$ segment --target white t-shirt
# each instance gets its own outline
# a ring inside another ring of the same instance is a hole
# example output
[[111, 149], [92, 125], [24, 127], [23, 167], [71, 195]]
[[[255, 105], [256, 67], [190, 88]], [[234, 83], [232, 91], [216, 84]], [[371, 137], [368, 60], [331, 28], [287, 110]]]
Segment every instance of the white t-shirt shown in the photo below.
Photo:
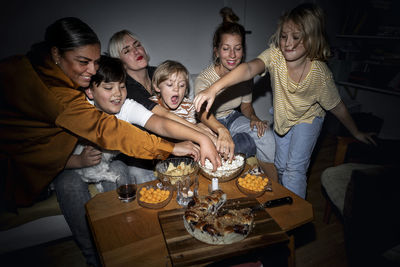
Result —
[[[132, 99], [126, 99], [124, 103], [121, 108], [120, 112], [114, 115], [118, 118], [118, 119], [126, 121], [132, 124], [135, 124], [144, 127], [148, 120], [153, 114], [152, 112], [147, 109], [142, 105]], [[93, 105], [95, 103], [91, 100], [87, 100]]]
[[[75, 169], [76, 172], [80, 174], [83, 181], [88, 182], [92, 182], [97, 183], [96, 185], [99, 191], [103, 193], [103, 188], [99, 182], [103, 181], [107, 181], [114, 182], [118, 176], [109, 168], [109, 164], [113, 158], [120, 152], [118, 151], [114, 151], [102, 150], [102, 159], [100, 163], [96, 165], [88, 167], [83, 168]], [[123, 120], [132, 124], [132, 123], [143, 127], [147, 122], [149, 118], [153, 115], [153, 113], [137, 102], [131, 99], [126, 99], [124, 103], [121, 108], [120, 112], [114, 115], [119, 119]], [[73, 154], [76, 155], [80, 154], [83, 150], [85, 146], [78, 143], [74, 150]], [[87, 99], [93, 105], [94, 105], [94, 101]]]

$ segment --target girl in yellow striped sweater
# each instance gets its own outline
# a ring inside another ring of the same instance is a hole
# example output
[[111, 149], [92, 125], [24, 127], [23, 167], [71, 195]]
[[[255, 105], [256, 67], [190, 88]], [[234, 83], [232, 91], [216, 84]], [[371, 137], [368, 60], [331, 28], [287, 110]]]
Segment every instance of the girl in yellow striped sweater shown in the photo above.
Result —
[[310, 158], [321, 129], [324, 119], [326, 110], [330, 111], [339, 119], [355, 138], [365, 143], [374, 143], [371, 134], [364, 133], [359, 131], [341, 99], [334, 82], [332, 74], [325, 62], [330, 55], [330, 49], [325, 36], [323, 11], [317, 5], [306, 3], [298, 6], [282, 16], [276, 32], [271, 38], [270, 47], [264, 51], [255, 59], [247, 63], [243, 63], [205, 90], [196, 95], [194, 103], [198, 112], [203, 103], [207, 102], [206, 110], [209, 110], [218, 92], [234, 84], [251, 79], [259, 74], [264, 75], [268, 71], [271, 77], [271, 84], [273, 91], [274, 125], [274, 133], [276, 144], [275, 165], [278, 170], [279, 181], [287, 188], [305, 199], [307, 182], [306, 173], [310, 162]]

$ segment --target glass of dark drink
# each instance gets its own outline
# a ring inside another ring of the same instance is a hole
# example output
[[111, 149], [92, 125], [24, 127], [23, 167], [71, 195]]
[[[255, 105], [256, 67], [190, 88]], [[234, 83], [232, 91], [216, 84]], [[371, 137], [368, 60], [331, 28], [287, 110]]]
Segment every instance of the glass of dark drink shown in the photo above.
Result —
[[137, 190], [136, 179], [133, 177], [131, 177], [119, 176], [116, 181], [116, 185], [118, 197], [122, 202], [130, 202], [135, 199]]

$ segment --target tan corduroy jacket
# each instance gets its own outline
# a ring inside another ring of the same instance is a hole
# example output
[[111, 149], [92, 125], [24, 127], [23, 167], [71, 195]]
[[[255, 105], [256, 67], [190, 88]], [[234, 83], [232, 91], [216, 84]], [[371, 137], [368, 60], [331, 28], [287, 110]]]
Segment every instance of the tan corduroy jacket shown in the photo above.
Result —
[[173, 148], [173, 144], [139, 129], [126, 122], [118, 120], [115, 116], [109, 115], [98, 110], [86, 100], [84, 93], [51, 61], [48, 55], [41, 65], [32, 65], [27, 56], [15, 56], [0, 61], [0, 155], [6, 165], [6, 173], [0, 173], [5, 179], [1, 180], [4, 199], [20, 206], [31, 205], [46, 186], [64, 169], [66, 163], [76, 144], [79, 137], [86, 139], [107, 150], [117, 150], [129, 156], [147, 159], [168, 157]]

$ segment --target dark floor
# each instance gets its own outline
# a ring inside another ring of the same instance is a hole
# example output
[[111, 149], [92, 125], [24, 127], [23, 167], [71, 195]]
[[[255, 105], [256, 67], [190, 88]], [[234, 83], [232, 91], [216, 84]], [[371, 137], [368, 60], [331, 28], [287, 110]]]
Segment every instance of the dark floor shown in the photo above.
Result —
[[[296, 250], [295, 262], [297, 267], [332, 266], [338, 267], [347, 266], [344, 243], [343, 232], [343, 227], [341, 223], [335, 216], [331, 216], [330, 224], [326, 224], [322, 221], [325, 204], [325, 200], [321, 194], [320, 175], [323, 170], [332, 165], [336, 146], [336, 140], [331, 136], [323, 134], [316, 148], [310, 169], [307, 200], [312, 203], [314, 210], [314, 221], [303, 227], [295, 232]], [[83, 257], [74, 242], [70, 237], [43, 245], [25, 249], [5, 255], [0, 255], [0, 266], [31, 266], [52, 267], [56, 266], [63, 267], [85, 267], [86, 265]]]

